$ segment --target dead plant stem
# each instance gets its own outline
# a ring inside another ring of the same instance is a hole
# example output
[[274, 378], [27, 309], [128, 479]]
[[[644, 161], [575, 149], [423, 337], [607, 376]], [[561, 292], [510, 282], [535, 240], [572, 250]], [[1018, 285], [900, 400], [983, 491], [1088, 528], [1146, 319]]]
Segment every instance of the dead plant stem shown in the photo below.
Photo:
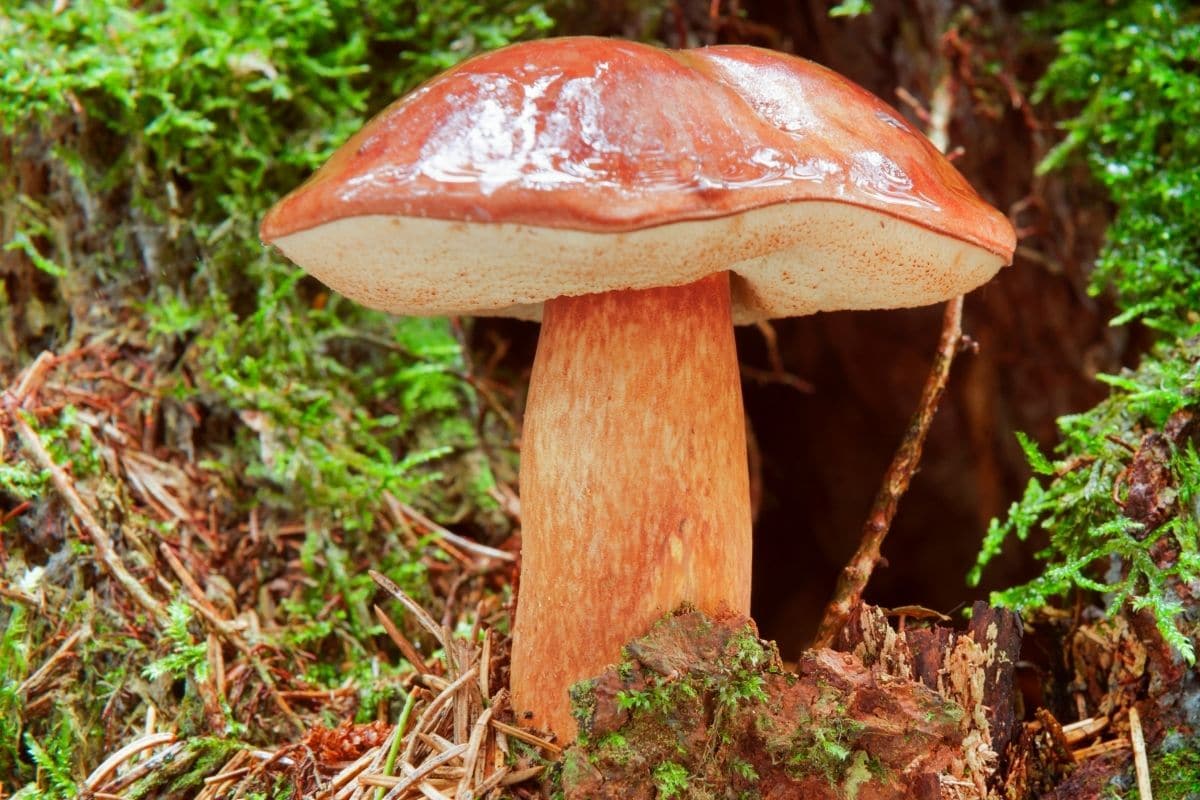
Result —
[[[859, 546], [839, 577], [833, 597], [826, 607], [813, 646], [830, 647], [856, 607], [861, 603], [863, 592], [881, 556], [881, 547], [894, 519], [900, 499], [907, 490], [918, 466], [930, 425], [946, 386], [951, 365], [962, 341], [961, 323], [963, 300], [961, 295], [948, 302], [944, 312], [942, 330], [931, 371], [925, 382], [917, 411], [911, 419], [902, 441], [885, 475], [861, 534]], [[933, 91], [927, 117], [929, 138], [942, 153], [948, 148], [948, 126], [953, 111], [954, 79], [952, 70], [944, 63], [942, 74]]]
[[1135, 772], [1140, 800], [1152, 800], [1152, 788], [1150, 778], [1150, 773], [1144, 736], [1138, 709], [1134, 706], [1129, 708], [1130, 739], [1134, 755]]
[[859, 546], [839, 577], [833, 598], [826, 608], [813, 645], [818, 648], [831, 646], [853, 611], [860, 603], [866, 586], [880, 558], [881, 547], [896, 513], [900, 499], [906, 491], [917, 468], [930, 425], [946, 386], [951, 364], [961, 341], [961, 319], [963, 298], [959, 296], [948, 302], [944, 313], [942, 330], [933, 366], [923, 389], [919, 406], [889, 467], [863, 529]]
[[18, 408], [14, 398], [8, 397], [5, 403], [11, 422], [19, 437], [37, 465], [48, 473], [55, 489], [67, 504], [92, 541], [102, 564], [113, 577], [154, 620], [164, 624], [168, 619], [164, 608], [128, 570], [117, 553], [111, 538], [79, 495], [67, 473], [54, 461], [39, 436], [25, 419]]

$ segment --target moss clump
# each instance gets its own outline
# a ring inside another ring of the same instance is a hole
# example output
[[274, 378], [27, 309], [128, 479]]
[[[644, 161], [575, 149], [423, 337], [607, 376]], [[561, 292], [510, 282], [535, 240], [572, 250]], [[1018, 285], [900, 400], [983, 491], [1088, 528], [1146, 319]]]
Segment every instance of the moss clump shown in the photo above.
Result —
[[1139, 318], [1154, 327], [1177, 335], [1195, 325], [1200, 304], [1200, 178], [1194, 166], [1200, 161], [1200, 140], [1193, 122], [1200, 117], [1200, 77], [1195, 58], [1200, 49], [1200, 15], [1193, 4], [1171, 0], [1133, 0], [1116, 4], [1097, 0], [1076, 0], [1057, 4], [1040, 22], [1058, 31], [1058, 55], [1041, 81], [1039, 96], [1079, 110], [1063, 126], [1067, 136], [1040, 167], [1045, 172], [1078, 155], [1085, 159], [1095, 179], [1109, 191], [1117, 212], [1094, 272], [1095, 289], [1115, 288], [1124, 309], [1121, 320]]
[[1111, 594], [1110, 610], [1145, 609], [1152, 614], [1163, 637], [1190, 662], [1195, 656], [1195, 620], [1188, 619], [1176, 590], [1200, 578], [1195, 502], [1200, 496], [1200, 460], [1190, 419], [1200, 408], [1200, 202], [1200, 138], [1191, 122], [1200, 117], [1200, 79], [1195, 56], [1200, 50], [1200, 16], [1190, 4], [1174, 2], [1079, 0], [1058, 5], [1041, 22], [1058, 30], [1059, 53], [1041, 82], [1040, 95], [1078, 110], [1064, 125], [1068, 135], [1040, 167], [1048, 171], [1077, 156], [1086, 160], [1095, 179], [1109, 190], [1117, 212], [1094, 272], [1095, 291], [1114, 289], [1122, 311], [1113, 324], [1139, 319], [1160, 333], [1159, 345], [1136, 371], [1100, 378], [1113, 388], [1110, 398], [1092, 410], [1059, 420], [1063, 438], [1053, 462], [1023, 438], [1030, 465], [1041, 477], [1032, 482], [1004, 520], [992, 523], [970, 582], [979, 582], [981, 570], [1012, 534], [1024, 541], [1034, 530], [1046, 533], [1049, 542], [1037, 555], [1046, 562], [1045, 572], [1031, 583], [994, 594], [992, 600], [1016, 608], [1036, 607], [1073, 589]]
[[146, 798], [180, 798], [194, 795], [204, 784], [204, 779], [219, 771], [220, 767], [242, 746], [236, 742], [218, 738], [204, 737], [189, 741], [185, 749], [175, 758], [134, 784], [129, 791], [129, 797], [135, 800]]
[[[303, 676], [309, 686], [338, 687], [351, 680], [370, 716], [396, 693], [398, 665], [379, 664], [368, 565], [419, 597], [425, 594], [425, 566], [397, 536], [379, 535], [388, 496], [414, 502], [439, 519], [470, 519], [477, 530], [502, 536], [507, 524], [487, 492], [509, 457], [484, 455], [480, 439], [494, 427], [470, 385], [460, 331], [445, 320], [396, 320], [343, 302], [257, 243], [257, 223], [268, 206], [302, 180], [375, 111], [430, 75], [482, 50], [543, 33], [552, 24], [542, 4], [528, 0], [450, 0], [436, 3], [330, 0], [138, 2], [9, 3], [0, 19], [0, 211], [7, 237], [0, 279], [0, 374], [8, 385], [41, 349], [80, 357], [50, 379], [89, 400], [90, 423], [57, 396], [43, 395], [42, 411], [27, 420], [118, 540], [120, 556], [154, 592], [175, 574], [157, 558], [159, 545], [179, 546], [181, 525], [143, 516], [120, 470], [109, 439], [103, 463], [89, 436], [104, 425], [119, 427], [144, 446], [187, 513], [207, 514], [213, 529], [184, 560], [229, 616], [253, 609], [266, 630], [252, 645], [273, 663], [255, 676]], [[4, 524], [3, 585], [9, 588], [0, 615], [0, 795], [37, 783], [46, 797], [69, 796], [100, 759], [136, 735], [149, 703], [168, 721], [199, 704], [193, 688], [203, 682], [206, 623], [177, 614], [164, 624], [128, 613], [48, 492], [47, 480], [6, 428], [0, 462], [0, 509], [33, 505]], [[234, 735], [265, 744], [288, 727], [256, 704], [254, 680], [233, 717], [224, 708], [186, 715], [196, 734]], [[28, 682], [68, 636], [86, 632], [40, 681]], [[303, 547], [282, 546], [277, 530], [301, 524]], [[243, 547], [249, 526], [276, 551]], [[113, 375], [88, 380], [74, 372]]]
[[583, 727], [587, 721], [591, 719], [595, 709], [594, 681], [589, 680], [582, 680], [571, 686], [569, 693], [571, 704], [571, 712], [581, 730], [580, 737], [585, 738], [586, 734]]
[[659, 622], [647, 636], [628, 645], [621, 663], [600, 677], [578, 684], [572, 692], [576, 717], [580, 725], [579, 739], [571, 750], [577, 766], [563, 770], [567, 797], [585, 797], [612, 772], [640, 776], [636, 779], [654, 786], [658, 798], [700, 798], [723, 795], [718, 786], [751, 793], [759, 778], [755, 766], [739, 752], [737, 740], [754, 710], [767, 700], [764, 674], [779, 670], [778, 657], [758, 639], [750, 624], [718, 625], [693, 610], [686, 609]]
[[[1154, 800], [1194, 800], [1200, 796], [1200, 738], [1186, 738], [1175, 732], [1165, 738], [1163, 746], [1151, 756], [1149, 761], [1151, 786]], [[1141, 796], [1133, 776], [1128, 774], [1107, 786], [1104, 795], [1105, 800], [1140, 800]]]
[[845, 779], [851, 766], [857, 740], [864, 728], [864, 724], [846, 716], [844, 709], [822, 703], [810, 711], [805, 711], [787, 736], [768, 738], [768, 752], [777, 763], [782, 763], [793, 777], [800, 778], [814, 774], [821, 775], [832, 784], [839, 784]]
[[[1039, 477], [1032, 480], [1005, 520], [993, 522], [971, 580], [978, 581], [982, 569], [1010, 535], [1024, 540], [1038, 528], [1049, 535], [1049, 543], [1038, 555], [1048, 563], [1045, 572], [1030, 583], [993, 594], [992, 602], [1020, 609], [1043, 605], [1075, 588], [1111, 594], [1113, 612], [1128, 606], [1152, 612], [1161, 635], [1190, 661], [1194, 659], [1194, 628], [1173, 588], [1200, 579], [1200, 527], [1192, 509], [1200, 494], [1200, 460], [1191, 432], [1190, 415], [1200, 408], [1200, 338], [1161, 347], [1135, 371], [1105, 378], [1113, 387], [1113, 396], [1090, 411], [1058, 420], [1064, 439], [1053, 462], [1026, 441], [1027, 454]], [[1133, 501], [1131, 492], [1156, 499], [1150, 503]], [[1135, 461], [1144, 468], [1134, 473]]]
[[[1153, 794], [1157, 800], [1194, 800], [1200, 796], [1200, 738], [1179, 741], [1178, 736], [1170, 749], [1164, 747], [1151, 760], [1150, 769]], [[1130, 796], [1130, 800], [1135, 800], [1138, 796], [1135, 790]]]

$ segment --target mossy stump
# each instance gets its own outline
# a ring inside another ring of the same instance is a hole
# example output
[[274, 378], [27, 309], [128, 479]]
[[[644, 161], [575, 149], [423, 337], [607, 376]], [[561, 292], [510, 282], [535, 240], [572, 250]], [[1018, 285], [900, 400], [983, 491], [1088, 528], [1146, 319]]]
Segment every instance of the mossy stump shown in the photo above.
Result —
[[806, 651], [793, 674], [785, 670], [774, 645], [760, 641], [753, 623], [741, 617], [713, 619], [687, 607], [661, 621], [644, 637], [626, 646], [624, 660], [594, 679], [577, 684], [572, 692], [580, 739], [565, 753], [561, 777], [566, 799], [753, 798], [982, 798], [996, 761], [988, 735], [974, 723], [980, 709], [967, 709], [914, 676], [893, 675], [883, 659], [852, 653], [824, 649]]

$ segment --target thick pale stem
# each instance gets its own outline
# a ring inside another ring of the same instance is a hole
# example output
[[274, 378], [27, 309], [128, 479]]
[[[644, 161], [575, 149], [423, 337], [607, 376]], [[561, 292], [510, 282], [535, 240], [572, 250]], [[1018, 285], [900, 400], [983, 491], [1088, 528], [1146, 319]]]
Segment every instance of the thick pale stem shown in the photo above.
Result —
[[520, 482], [522, 505], [522, 570], [512, 657], [512, 702], [523, 723], [551, 729], [567, 740], [574, 738], [575, 724], [569, 713], [568, 687], [619, 660], [621, 646], [686, 600], [709, 613], [748, 613], [750, 595], [751, 521], [743, 410], [731, 319], [728, 275], [721, 273], [686, 286], [555, 299], [546, 303], [526, 410]]

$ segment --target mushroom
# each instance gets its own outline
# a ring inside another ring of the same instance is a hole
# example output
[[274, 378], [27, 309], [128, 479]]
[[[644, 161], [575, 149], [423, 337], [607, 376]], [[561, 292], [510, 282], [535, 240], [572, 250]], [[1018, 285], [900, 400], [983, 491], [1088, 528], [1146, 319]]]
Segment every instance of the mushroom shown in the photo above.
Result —
[[261, 237], [334, 289], [366, 305], [400, 314], [499, 314], [543, 321], [528, 396], [521, 452], [522, 569], [511, 662], [511, 698], [523, 721], [574, 738], [567, 687], [619, 658], [622, 644], [644, 632], [654, 620], [686, 601], [711, 614], [750, 612], [751, 526], [743, 412], [732, 325], [826, 310], [916, 306], [945, 300], [982, 284], [1011, 260], [1015, 233], [1006, 218], [985, 203], [924, 136], [873, 95], [827, 69], [796, 57], [738, 45], [677, 52], [599, 38], [563, 38], [520, 44], [473, 58], [426, 83], [377, 115], [304, 184], [275, 205], [262, 223]]

